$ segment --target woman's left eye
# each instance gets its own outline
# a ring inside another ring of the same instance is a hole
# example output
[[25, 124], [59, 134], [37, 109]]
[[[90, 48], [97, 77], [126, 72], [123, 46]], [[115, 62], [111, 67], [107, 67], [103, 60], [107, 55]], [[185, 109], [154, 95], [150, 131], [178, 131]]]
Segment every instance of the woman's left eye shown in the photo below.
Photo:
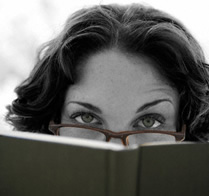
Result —
[[74, 121], [75, 120], [80, 123], [85, 124], [92, 124], [99, 123], [99, 121], [92, 115], [88, 113], [82, 113], [77, 115], [74, 117]]
[[141, 119], [137, 121], [137, 125], [134, 126], [139, 126], [145, 128], [156, 128], [163, 124], [165, 120], [162, 116], [156, 115], [158, 116], [154, 115], [147, 115], [149, 116], [145, 116], [141, 118]]

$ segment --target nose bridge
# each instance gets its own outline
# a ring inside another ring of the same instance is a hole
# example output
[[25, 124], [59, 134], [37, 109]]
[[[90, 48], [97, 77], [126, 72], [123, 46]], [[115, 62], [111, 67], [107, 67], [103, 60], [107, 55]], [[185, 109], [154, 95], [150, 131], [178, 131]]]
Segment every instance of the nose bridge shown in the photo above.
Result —
[[[106, 128], [114, 132], [118, 132], [131, 129], [130, 128], [130, 121], [133, 117], [133, 110], [134, 110], [130, 103], [126, 100], [126, 102], [121, 100], [123, 98], [118, 97], [118, 99], [113, 101], [112, 99], [110, 104], [107, 103], [108, 107], [106, 107], [105, 115], [106, 123]], [[127, 107], [128, 106], [130, 107]]]
[[130, 135], [119, 138], [120, 137], [111, 137], [111, 140], [110, 138], [109, 142], [117, 144], [119, 144], [127, 146], [137, 144], [141, 144], [145, 143], [147, 138], [146, 137], [144, 138], [143, 134], [141, 135], [140, 133], [136, 138], [136, 135]]
[[128, 130], [130, 129], [129, 124], [129, 122], [125, 119], [129, 119], [128, 116], [123, 117], [122, 115], [114, 115], [114, 118], [110, 119], [108, 119], [108, 123], [107, 128], [108, 129], [112, 131], [117, 133], [123, 131]]

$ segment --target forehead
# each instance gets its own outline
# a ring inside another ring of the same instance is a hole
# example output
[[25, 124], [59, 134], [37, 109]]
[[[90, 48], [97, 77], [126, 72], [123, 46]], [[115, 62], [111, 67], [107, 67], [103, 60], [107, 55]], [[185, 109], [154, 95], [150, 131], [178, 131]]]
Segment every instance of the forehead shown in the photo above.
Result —
[[158, 96], [159, 97], [165, 94], [169, 96], [173, 96], [173, 94], [177, 92], [168, 85], [169, 83], [163, 76], [157, 68], [157, 64], [153, 61], [147, 57], [140, 55], [133, 54], [122, 52], [117, 49], [111, 49], [103, 51], [94, 54], [85, 59], [82, 63], [80, 63], [78, 71], [79, 79], [75, 84], [70, 87], [68, 95], [68, 99], [80, 99], [80, 101], [86, 101], [90, 99], [95, 102], [102, 101], [107, 104], [107, 103], [111, 102], [116, 104], [120, 99], [121, 104], [127, 103], [127, 100], [134, 102], [137, 100], [148, 101], [147, 99], [153, 99], [153, 97]]

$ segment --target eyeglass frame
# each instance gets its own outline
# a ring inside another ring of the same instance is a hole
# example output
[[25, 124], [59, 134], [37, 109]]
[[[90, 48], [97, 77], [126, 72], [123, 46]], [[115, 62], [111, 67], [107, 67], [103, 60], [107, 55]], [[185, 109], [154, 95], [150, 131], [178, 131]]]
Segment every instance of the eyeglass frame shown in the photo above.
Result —
[[81, 128], [99, 132], [105, 135], [106, 139], [106, 142], [108, 142], [112, 139], [110, 138], [116, 138], [121, 139], [122, 142], [124, 146], [128, 146], [129, 145], [128, 138], [129, 135], [139, 134], [146, 133], [154, 133], [170, 135], [174, 136], [176, 141], [180, 142], [184, 140], [185, 138], [186, 130], [186, 126], [184, 123], [180, 132], [155, 130], [142, 130], [126, 131], [114, 132], [110, 130], [106, 129], [98, 128], [90, 126], [75, 124], [55, 124], [52, 122], [51, 121], [48, 127], [51, 132], [55, 135], [60, 135], [59, 130], [60, 128], [65, 127], [70, 127]]

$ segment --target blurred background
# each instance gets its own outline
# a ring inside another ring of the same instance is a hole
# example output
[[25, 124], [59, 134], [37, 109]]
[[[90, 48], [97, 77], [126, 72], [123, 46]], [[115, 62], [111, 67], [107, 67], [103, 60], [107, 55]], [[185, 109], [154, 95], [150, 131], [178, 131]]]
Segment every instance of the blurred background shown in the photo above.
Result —
[[144, 0], [146, 1], [134, 0], [63, 0], [0, 0], [0, 125], [2, 130], [11, 130], [10, 126], [4, 122], [4, 118], [6, 111], [5, 106], [11, 103], [16, 97], [14, 89], [17, 85], [27, 77], [34, 65], [37, 51], [39, 49], [40, 45], [54, 37], [62, 28], [68, 16], [73, 12], [81, 8], [92, 5], [99, 4], [120, 3], [118, 4], [137, 3], [142, 3], [146, 5], [149, 5], [167, 12], [179, 19], [190, 31], [199, 42], [205, 53], [207, 61], [209, 63], [209, 24], [208, 26], [209, 14], [208, 9], [209, 5], [208, 0], [200, 0], [196, 1], [186, 0]]

